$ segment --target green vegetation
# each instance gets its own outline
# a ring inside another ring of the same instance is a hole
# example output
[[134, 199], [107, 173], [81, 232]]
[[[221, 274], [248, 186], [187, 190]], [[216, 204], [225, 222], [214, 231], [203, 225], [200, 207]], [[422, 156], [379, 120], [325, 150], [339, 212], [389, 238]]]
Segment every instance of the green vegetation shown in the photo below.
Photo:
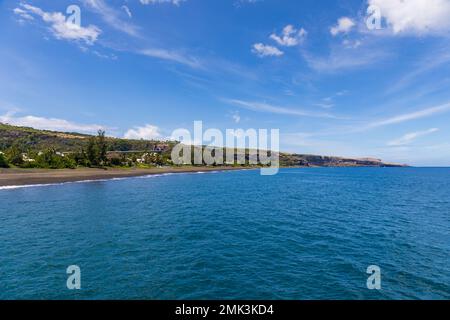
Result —
[[6, 157], [8, 162], [13, 165], [17, 166], [21, 166], [24, 162], [23, 158], [22, 153], [19, 148], [15, 145], [13, 145], [13, 146], [6, 150]]
[[70, 156], [66, 156], [57, 152], [53, 149], [49, 149], [35, 155], [31, 154], [29, 158], [35, 161], [28, 161], [23, 164], [22, 167], [29, 168], [39, 168], [60, 169], [68, 168], [72, 169], [76, 168], [77, 164], [75, 160]]
[[[45, 130], [41, 130], [25, 127], [19, 127], [0, 123], [0, 150], [6, 150], [14, 145], [18, 147], [21, 152], [25, 152], [34, 151], [38, 152], [52, 148], [60, 152], [80, 152], [83, 148], [86, 152], [89, 141], [93, 136], [84, 134], [74, 133], [58, 132]], [[104, 136], [107, 151], [119, 151], [126, 152], [135, 150], [140, 151], [153, 150], [154, 147], [161, 143], [161, 141], [141, 140], [131, 140]], [[175, 142], [163, 142], [173, 146]]]
[[[0, 151], [5, 152], [0, 154], [0, 167], [37, 168], [57, 169], [83, 167], [150, 167], [170, 165], [170, 152], [174, 142], [169, 142], [134, 140], [129, 140], [107, 137], [105, 131], [99, 130], [97, 136], [84, 135], [76, 133], [69, 133], [57, 132], [0, 124]], [[152, 152], [161, 144], [166, 146], [163, 151]]]
[[[171, 159], [171, 152], [176, 143], [172, 141], [160, 142], [162, 141], [132, 140], [116, 138], [106, 136], [105, 132], [100, 130], [96, 136], [74, 133], [57, 132], [9, 125], [0, 123], [0, 162], [0, 168], [10, 167], [29, 168], [53, 168], [57, 169], [83, 167], [132, 167], [147, 168], [159, 166], [173, 166]], [[311, 155], [280, 153], [280, 166], [295, 166], [399, 166], [394, 164], [388, 164], [376, 159], [352, 159]], [[245, 157], [248, 164], [249, 156], [249, 150], [245, 150]], [[194, 149], [199, 147], [192, 147], [191, 151], [193, 156]], [[222, 154], [226, 154], [225, 148]], [[231, 166], [243, 166], [235, 164]], [[235, 152], [235, 161], [237, 156]]]
[[0, 153], [0, 168], [8, 168], [9, 166], [9, 165], [3, 153]]

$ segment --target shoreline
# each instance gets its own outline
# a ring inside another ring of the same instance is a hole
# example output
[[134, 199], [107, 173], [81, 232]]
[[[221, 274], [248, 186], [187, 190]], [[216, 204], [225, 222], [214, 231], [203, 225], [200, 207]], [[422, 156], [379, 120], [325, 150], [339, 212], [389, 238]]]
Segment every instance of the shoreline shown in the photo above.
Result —
[[[0, 168], [0, 190], [3, 189], [18, 187], [37, 186], [70, 183], [99, 181], [128, 178], [156, 175], [178, 173], [190, 173], [211, 172], [226, 171], [255, 170], [261, 168], [249, 167], [225, 167], [187, 166], [185, 167], [174, 167], [152, 168], [148, 169], [140, 168], [105, 168], [107, 169], [93, 168], [61, 169], [42, 169]], [[285, 166], [279, 168], [326, 168], [324, 167]], [[334, 168], [346, 168], [346, 166], [342, 166]], [[355, 168], [360, 167], [364, 166], [355, 166]]]
[[108, 169], [85, 168], [75, 169], [0, 169], [0, 187], [14, 187], [38, 185], [46, 185], [75, 182], [108, 180], [122, 178], [130, 178], [151, 175], [155, 175], [173, 173], [196, 173], [201, 172], [230, 171], [252, 169], [245, 167], [170, 167], [168, 168], [134, 169], [106, 168]]

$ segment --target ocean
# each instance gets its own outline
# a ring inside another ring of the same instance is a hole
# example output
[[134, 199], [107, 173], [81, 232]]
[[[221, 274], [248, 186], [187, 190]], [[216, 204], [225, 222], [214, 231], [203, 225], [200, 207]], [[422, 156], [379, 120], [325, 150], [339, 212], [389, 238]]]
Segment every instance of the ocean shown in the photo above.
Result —
[[[450, 168], [302, 168], [298, 169], [282, 169], [277, 176], [261, 176], [258, 170], [164, 175], [106, 181], [0, 189], [0, 299], [293, 299], [298, 300], [321, 299], [450, 299]], [[67, 277], [66, 268], [72, 265], [79, 266], [81, 274], [81, 290], [69, 290], [66, 285]], [[369, 290], [367, 268], [373, 265], [380, 267], [381, 290]]]

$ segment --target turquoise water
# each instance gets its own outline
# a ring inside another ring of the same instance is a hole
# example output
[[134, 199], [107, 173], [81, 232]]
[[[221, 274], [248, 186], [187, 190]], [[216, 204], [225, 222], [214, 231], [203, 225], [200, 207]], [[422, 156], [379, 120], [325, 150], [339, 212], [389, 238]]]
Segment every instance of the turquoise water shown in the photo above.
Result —
[[[290, 299], [450, 299], [450, 169], [388, 168], [318, 168], [314, 169], [283, 169], [276, 177], [260, 176], [258, 171], [246, 171], [171, 175], [119, 180], [0, 190], [0, 299]], [[81, 269], [81, 291], [69, 291], [66, 287], [66, 267], [77, 264]], [[366, 267], [377, 264], [381, 269], [382, 289], [373, 291], [366, 288]]]

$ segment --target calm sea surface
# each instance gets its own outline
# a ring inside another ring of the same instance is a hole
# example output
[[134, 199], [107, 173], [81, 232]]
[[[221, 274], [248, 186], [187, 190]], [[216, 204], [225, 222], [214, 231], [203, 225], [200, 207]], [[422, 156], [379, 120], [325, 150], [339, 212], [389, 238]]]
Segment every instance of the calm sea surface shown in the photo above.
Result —
[[[275, 177], [260, 176], [258, 171], [248, 171], [170, 175], [107, 181], [0, 190], [0, 299], [305, 299], [450, 299], [450, 169], [392, 168], [319, 168], [315, 169], [284, 169]], [[81, 269], [81, 291], [69, 291], [66, 286], [68, 265], [78, 265]], [[367, 290], [368, 265], [379, 265], [382, 273], [382, 290]]]

